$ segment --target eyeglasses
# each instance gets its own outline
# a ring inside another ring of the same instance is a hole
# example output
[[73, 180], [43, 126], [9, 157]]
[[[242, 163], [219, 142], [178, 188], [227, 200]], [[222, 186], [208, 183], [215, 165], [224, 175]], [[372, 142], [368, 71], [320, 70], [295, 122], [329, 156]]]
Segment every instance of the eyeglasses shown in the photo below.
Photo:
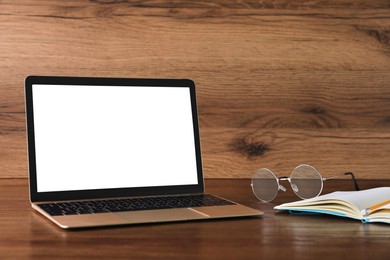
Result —
[[280, 179], [289, 181], [292, 189], [296, 195], [302, 199], [305, 199], [317, 197], [322, 191], [323, 187], [323, 182], [329, 179], [335, 178], [340, 176], [349, 175], [351, 176], [356, 190], [360, 190], [352, 172], [348, 172], [330, 177], [324, 178], [313, 166], [306, 164], [301, 164], [294, 169], [290, 177], [278, 177], [270, 170], [266, 168], [258, 169], [253, 175], [251, 184], [254, 195], [260, 200], [264, 202], [270, 202], [278, 195], [279, 190], [286, 191], [285, 187], [279, 184]]

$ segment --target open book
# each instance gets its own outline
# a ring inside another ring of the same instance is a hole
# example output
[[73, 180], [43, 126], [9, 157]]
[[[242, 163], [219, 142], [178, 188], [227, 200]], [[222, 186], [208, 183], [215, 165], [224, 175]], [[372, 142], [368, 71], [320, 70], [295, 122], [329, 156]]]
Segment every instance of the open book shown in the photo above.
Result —
[[288, 203], [282, 204], [278, 206], [274, 207], [274, 209], [281, 210], [287, 210], [293, 213], [318, 213], [329, 214], [343, 217], [347, 217], [360, 220], [365, 223], [377, 222], [381, 222], [390, 224], [390, 187], [379, 187], [381, 188], [376, 188], [358, 191], [341, 192], [339, 191], [309, 199]]

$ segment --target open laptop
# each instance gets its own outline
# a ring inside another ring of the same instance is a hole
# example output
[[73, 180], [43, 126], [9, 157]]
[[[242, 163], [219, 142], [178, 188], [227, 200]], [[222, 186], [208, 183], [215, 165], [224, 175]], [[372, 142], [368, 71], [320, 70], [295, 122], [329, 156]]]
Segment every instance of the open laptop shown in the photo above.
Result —
[[62, 228], [74, 228], [115, 225], [250, 216], [260, 216], [263, 212], [205, 193], [202, 169], [198, 122], [194, 81], [184, 79], [139, 79], [30, 76], [25, 79], [25, 86], [29, 165], [30, 197], [33, 208]]

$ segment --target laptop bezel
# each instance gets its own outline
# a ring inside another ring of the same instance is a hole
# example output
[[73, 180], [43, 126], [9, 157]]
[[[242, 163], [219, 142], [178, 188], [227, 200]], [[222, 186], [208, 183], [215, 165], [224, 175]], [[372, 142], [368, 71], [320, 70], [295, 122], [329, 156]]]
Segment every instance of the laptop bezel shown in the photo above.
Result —
[[[202, 166], [200, 138], [196, 98], [195, 85], [193, 81], [188, 79], [158, 79], [136, 78], [109, 78], [87, 77], [38, 76], [28, 76], [25, 80], [25, 91], [26, 113], [28, 156], [30, 197], [31, 202], [74, 200], [109, 198], [144, 196], [163, 195], [182, 194], [203, 193], [204, 189], [203, 170]], [[49, 192], [37, 192], [37, 177], [34, 130], [33, 92], [32, 87], [35, 84], [66, 85], [126, 86], [181, 87], [188, 87], [190, 91], [193, 125], [196, 159], [198, 184], [190, 185], [126, 188], [84, 190]]]

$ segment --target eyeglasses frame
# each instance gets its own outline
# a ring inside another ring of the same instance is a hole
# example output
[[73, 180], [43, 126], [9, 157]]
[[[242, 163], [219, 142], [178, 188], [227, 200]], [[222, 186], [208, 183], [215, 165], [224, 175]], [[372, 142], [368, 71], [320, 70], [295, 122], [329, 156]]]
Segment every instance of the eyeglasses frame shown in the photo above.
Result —
[[277, 182], [278, 190], [274, 198], [268, 201], [264, 201], [257, 197], [253, 186], [253, 177], [252, 179], [251, 188], [252, 186], [252, 191], [256, 197], [260, 200], [264, 202], [270, 202], [276, 198], [280, 189], [284, 192], [287, 190], [283, 185], [281, 185], [279, 181], [283, 180], [287, 180], [289, 182], [292, 189], [297, 196], [302, 199], [306, 199], [304, 198], [303, 198], [297, 194], [297, 188], [295, 184], [291, 183], [291, 177], [295, 170], [296, 169], [303, 166], [309, 166], [316, 170], [321, 178], [321, 188], [319, 192], [315, 197], [319, 196], [321, 193], [323, 189], [323, 185], [324, 181], [335, 178], [348, 175], [349, 176], [351, 176], [353, 183], [354, 189], [357, 191], [361, 190], [360, 189], [353, 173], [351, 172], [347, 172], [340, 174], [335, 175], [328, 177], [323, 177], [317, 169], [310, 165], [306, 164], [301, 164], [296, 167], [291, 174], [290, 177], [285, 176], [281, 177], [276, 177], [275, 173], [269, 169], [267, 168], [261, 168], [268, 170], [275, 178]]

